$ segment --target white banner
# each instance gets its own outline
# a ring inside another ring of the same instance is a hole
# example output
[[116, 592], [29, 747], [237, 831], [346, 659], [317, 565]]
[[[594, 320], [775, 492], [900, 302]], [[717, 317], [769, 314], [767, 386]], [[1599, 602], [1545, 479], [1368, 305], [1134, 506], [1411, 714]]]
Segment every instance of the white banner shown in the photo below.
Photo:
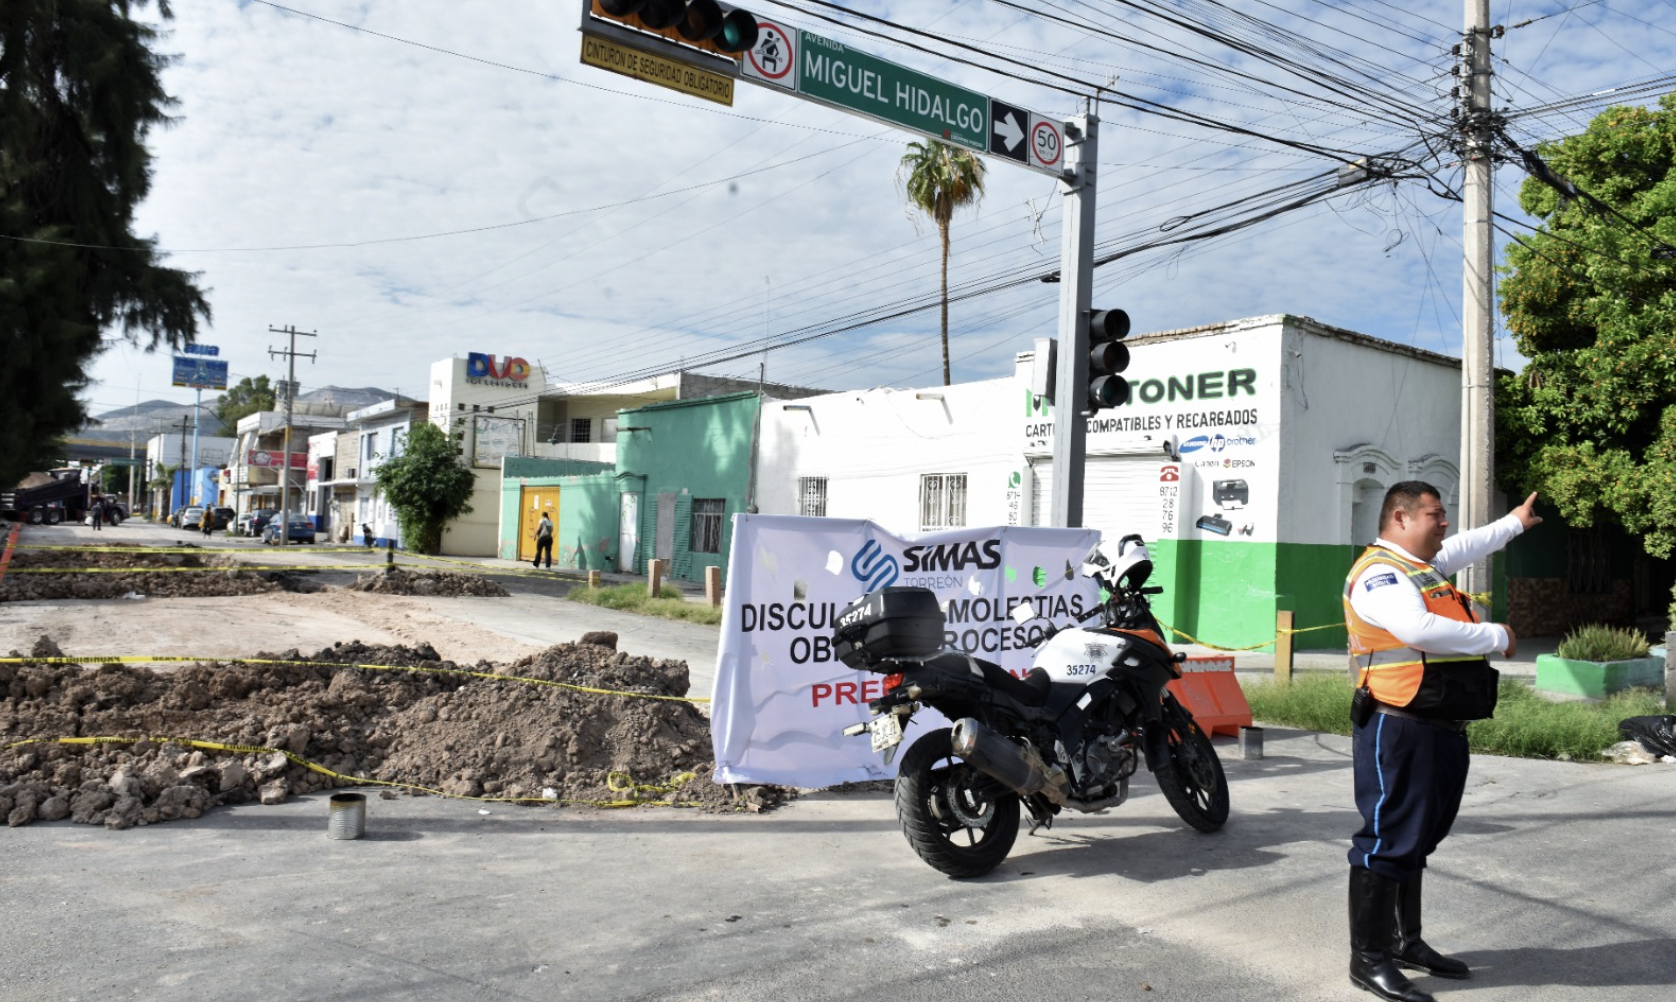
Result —
[[[867, 702], [879, 697], [883, 675], [849, 669], [833, 655], [832, 632], [839, 610], [866, 592], [891, 585], [928, 587], [936, 593], [946, 612], [946, 644], [999, 664], [1019, 675], [1028, 671], [1045, 619], [1021, 625], [1009, 617], [1013, 607], [1027, 598], [1051, 621], [1064, 626], [1091, 613], [1098, 605], [1097, 584], [1079, 573], [1082, 558], [1101, 536], [1097, 530], [1009, 526], [961, 529], [903, 538], [869, 521], [739, 514], [735, 518], [711, 716], [717, 782], [767, 783], [812, 788], [894, 776], [865, 737], [844, 738], [842, 728], [869, 718]], [[906, 736], [909, 742], [943, 721], [928, 709], [917, 715]]]

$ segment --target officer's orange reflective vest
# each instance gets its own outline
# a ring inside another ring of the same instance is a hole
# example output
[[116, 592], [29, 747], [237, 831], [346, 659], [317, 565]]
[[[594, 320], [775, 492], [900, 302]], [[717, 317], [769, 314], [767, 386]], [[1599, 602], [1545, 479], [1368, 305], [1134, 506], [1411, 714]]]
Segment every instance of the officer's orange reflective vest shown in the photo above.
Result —
[[1357, 578], [1372, 564], [1388, 564], [1395, 574], [1408, 577], [1419, 589], [1428, 611], [1456, 622], [1478, 623], [1468, 600], [1449, 580], [1429, 564], [1410, 560], [1384, 547], [1370, 546], [1353, 566], [1346, 581], [1343, 598], [1350, 652], [1360, 668], [1358, 685], [1367, 685], [1376, 700], [1398, 708], [1411, 704], [1429, 669], [1439, 673], [1445, 666], [1488, 665], [1482, 655], [1445, 655], [1424, 653], [1403, 643], [1389, 632], [1366, 622], [1352, 609], [1351, 596]]

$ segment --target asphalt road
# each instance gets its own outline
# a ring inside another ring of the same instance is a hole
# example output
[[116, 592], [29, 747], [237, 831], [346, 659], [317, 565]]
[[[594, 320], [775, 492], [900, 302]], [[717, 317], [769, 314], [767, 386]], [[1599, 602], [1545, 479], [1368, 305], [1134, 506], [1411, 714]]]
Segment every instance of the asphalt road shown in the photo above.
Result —
[[[748, 1000], [897, 998], [913, 1000], [1134, 999], [1322, 1000], [1364, 998], [1346, 982], [1345, 850], [1352, 825], [1347, 739], [1270, 729], [1263, 761], [1237, 760], [1231, 741], [1220, 741], [1233, 789], [1234, 814], [1223, 832], [1203, 837], [1182, 826], [1146, 779], [1123, 808], [1024, 839], [1000, 871], [979, 881], [950, 882], [912, 856], [884, 794], [815, 794], [768, 815], [714, 816], [679, 810], [516, 809], [432, 798], [370, 799], [365, 839], [327, 840], [325, 796], [219, 811], [201, 819], [115, 833], [57, 822], [5, 831], [0, 893], [0, 999], [416, 999]], [[1671, 767], [1619, 767], [1480, 758], [1460, 821], [1429, 875], [1427, 939], [1473, 964], [1472, 982], [1421, 981], [1445, 998], [1628, 1001], [1671, 997], [1676, 912]]]
[[[430, 798], [369, 799], [366, 838], [328, 840], [326, 796], [224, 810], [199, 819], [119, 832], [42, 822], [0, 834], [0, 1002], [138, 997], [166, 1000], [402, 999], [753, 1000], [818, 999], [992, 1000], [1235, 999], [1255, 1002], [1368, 998], [1346, 980], [1345, 854], [1354, 824], [1348, 739], [1269, 728], [1263, 760], [1241, 761], [1232, 740], [1218, 739], [1232, 787], [1233, 815], [1223, 832], [1205, 837], [1185, 828], [1143, 774], [1128, 805], [1021, 841], [1003, 868], [978, 882], [947, 881], [911, 854], [884, 794], [814, 794], [767, 815], [716, 816], [666, 808], [625, 811], [510, 807]], [[1609, 1002], [1676, 998], [1676, 810], [1671, 795], [1676, 769], [1477, 758], [1460, 820], [1428, 875], [1427, 940], [1473, 965], [1471, 982], [1418, 981], [1441, 998]], [[623, 645], [633, 650], [667, 626], [644, 619]]]

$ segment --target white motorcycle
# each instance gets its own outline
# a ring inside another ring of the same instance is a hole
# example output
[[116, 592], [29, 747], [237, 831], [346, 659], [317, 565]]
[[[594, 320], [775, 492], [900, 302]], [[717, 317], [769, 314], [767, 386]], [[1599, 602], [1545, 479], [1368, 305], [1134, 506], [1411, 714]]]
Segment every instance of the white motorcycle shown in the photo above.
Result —
[[[1024, 679], [966, 652], [943, 649], [944, 619], [933, 591], [921, 588], [886, 588], [858, 598], [838, 616], [835, 652], [849, 666], [885, 675], [883, 695], [869, 704], [873, 719], [845, 729], [845, 736], [867, 734], [888, 763], [903, 740], [903, 728], [921, 707], [931, 706], [956, 723], [922, 735], [905, 751], [895, 784], [895, 806], [910, 845], [929, 865], [953, 878], [986, 875], [1005, 859], [1017, 838], [1022, 806], [1030, 812], [1032, 829], [1049, 826], [1064, 808], [1086, 813], [1102, 812], [1126, 802], [1130, 778], [1143, 758], [1172, 807], [1190, 826], [1204, 833], [1219, 830], [1230, 812], [1225, 773], [1209, 738], [1165, 686], [1180, 675], [1181, 655], [1171, 653], [1147, 600], [1163, 589], [1145, 586], [1153, 565], [1140, 536], [1132, 535], [1093, 548], [1081, 571], [1099, 582], [1107, 597], [1082, 626], [1049, 628]], [[1025, 623], [1034, 618], [1026, 603], [1017, 619]]]

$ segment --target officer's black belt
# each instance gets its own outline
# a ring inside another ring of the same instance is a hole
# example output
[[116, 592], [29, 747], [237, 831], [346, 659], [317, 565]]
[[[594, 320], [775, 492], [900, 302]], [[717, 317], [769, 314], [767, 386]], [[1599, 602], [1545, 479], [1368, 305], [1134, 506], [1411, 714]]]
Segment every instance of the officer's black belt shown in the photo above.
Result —
[[1414, 721], [1454, 733], [1460, 733], [1465, 731], [1468, 721], [1426, 717], [1388, 704], [1378, 703], [1375, 707], [1375, 712]]

